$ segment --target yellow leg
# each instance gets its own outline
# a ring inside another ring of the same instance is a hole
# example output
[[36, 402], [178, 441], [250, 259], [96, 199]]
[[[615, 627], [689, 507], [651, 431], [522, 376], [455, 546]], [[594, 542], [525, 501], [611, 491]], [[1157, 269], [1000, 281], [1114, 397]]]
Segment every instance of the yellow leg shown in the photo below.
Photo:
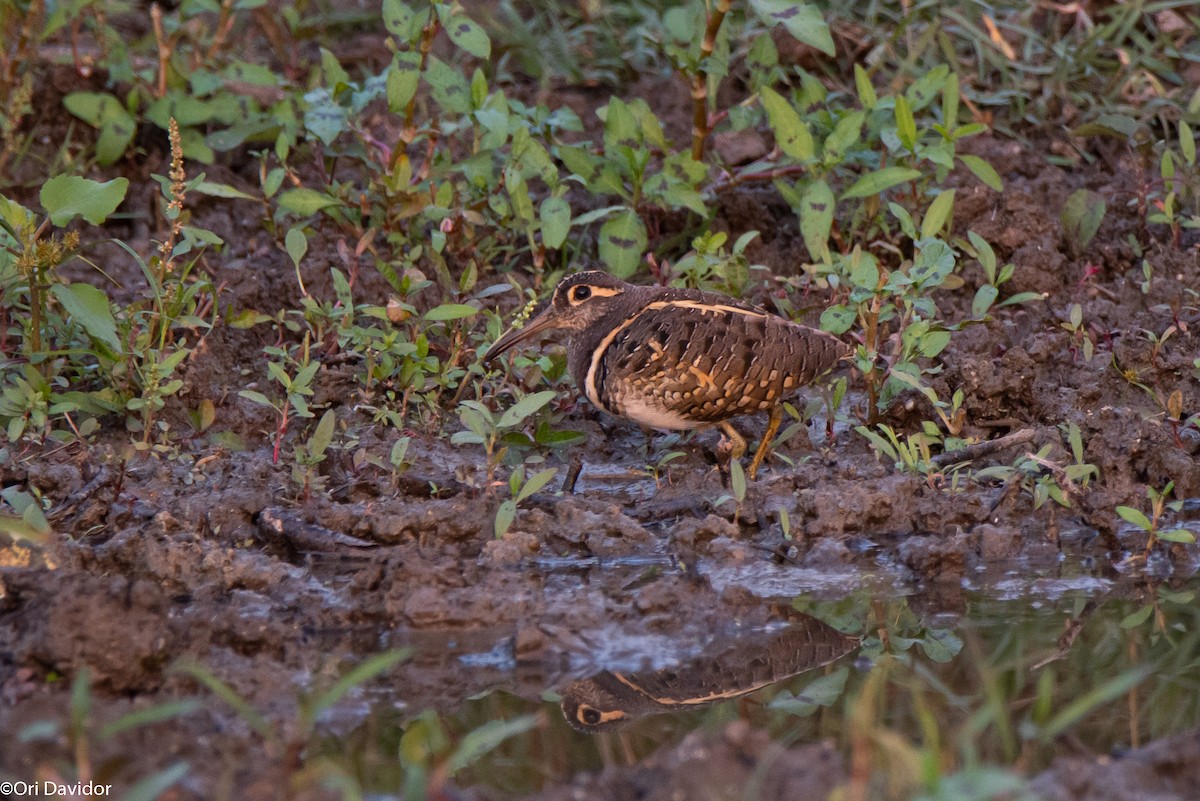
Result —
[[747, 449], [747, 445], [745, 440], [727, 420], [718, 424], [729, 440], [731, 447], [730, 462], [740, 459], [745, 453]]
[[747, 475], [751, 480], [755, 479], [757, 471], [765, 457], [772, 441], [782, 422], [782, 412], [779, 406], [770, 408], [768, 425], [763, 435], [759, 446], [753, 458], [747, 471]]

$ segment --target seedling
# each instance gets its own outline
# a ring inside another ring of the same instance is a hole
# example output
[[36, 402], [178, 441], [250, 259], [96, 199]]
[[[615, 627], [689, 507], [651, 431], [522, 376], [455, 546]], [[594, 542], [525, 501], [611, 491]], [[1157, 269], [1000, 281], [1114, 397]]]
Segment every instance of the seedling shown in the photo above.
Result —
[[1174, 481], [1169, 481], [1161, 491], [1147, 486], [1147, 493], [1150, 509], [1149, 517], [1141, 510], [1127, 506], [1116, 506], [1116, 513], [1124, 520], [1147, 534], [1147, 542], [1143, 554], [1132, 557], [1146, 560], [1159, 540], [1172, 543], [1193, 544], [1197, 541], [1195, 534], [1186, 528], [1163, 528], [1163, 517], [1166, 512], [1177, 513], [1182, 509], [1182, 500], [1167, 501], [1174, 488]]

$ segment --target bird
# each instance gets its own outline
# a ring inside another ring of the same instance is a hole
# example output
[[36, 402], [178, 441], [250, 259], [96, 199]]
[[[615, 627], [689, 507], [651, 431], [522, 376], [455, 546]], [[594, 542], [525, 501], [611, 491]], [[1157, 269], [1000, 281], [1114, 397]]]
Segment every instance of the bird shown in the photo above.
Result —
[[547, 331], [566, 331], [568, 369], [577, 387], [595, 407], [611, 415], [654, 429], [689, 430], [717, 425], [729, 439], [731, 460], [740, 460], [746, 452], [746, 441], [729, 421], [735, 417], [768, 411], [768, 425], [745, 475], [754, 480], [782, 420], [782, 402], [851, 353], [850, 347], [831, 334], [787, 320], [762, 309], [720, 294], [696, 289], [631, 284], [604, 272], [592, 270], [568, 275], [558, 283], [546, 308], [523, 327], [509, 331], [494, 342], [482, 358], [486, 365], [515, 346]]

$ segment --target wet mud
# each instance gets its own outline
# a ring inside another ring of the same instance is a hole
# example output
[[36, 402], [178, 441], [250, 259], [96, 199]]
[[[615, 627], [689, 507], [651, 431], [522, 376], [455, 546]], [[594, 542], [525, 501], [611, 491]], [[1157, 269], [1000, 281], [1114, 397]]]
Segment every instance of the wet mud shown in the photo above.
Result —
[[[1185, 413], [1199, 411], [1200, 241], [1192, 231], [1177, 250], [1161, 228], [1140, 229], [1129, 202], [1138, 194], [1134, 170], [1097, 161], [1063, 169], [1038, 158], [1063, 144], [1043, 139], [1031, 151], [1001, 139], [980, 139], [971, 146], [1000, 169], [1006, 191], [993, 193], [960, 174], [953, 233], [978, 232], [1015, 268], [1010, 292], [1037, 291], [1044, 300], [996, 310], [993, 321], [954, 334], [933, 384], [942, 398], [963, 390], [963, 436], [1014, 443], [979, 456], [971, 466], [1004, 465], [1048, 447], [1038, 479], [1073, 463], [1065, 427], [1074, 422], [1099, 477], [1071, 490], [1069, 508], [1049, 501], [1035, 509], [1030, 485], [913, 475], [880, 461], [862, 437], [842, 428], [827, 442], [821, 418], [782, 446], [738, 505], [716, 464], [717, 434], [665, 438], [598, 415], [566, 388], [560, 404], [587, 441], [549, 459], [563, 476], [573, 453], [584, 463], [574, 494], [559, 494], [557, 481], [524, 503], [503, 538], [492, 537], [499, 495], [480, 489], [481, 451], [448, 444], [459, 423], [452, 412], [420, 430], [383, 429], [353, 405], [344, 370], [333, 362], [318, 375], [318, 399], [359, 433], [357, 446], [384, 458], [399, 435], [410, 436], [409, 467], [397, 478], [336, 450], [322, 467], [329, 491], [302, 498], [286, 464], [272, 464], [270, 412], [236, 395], [248, 382], [267, 379], [261, 347], [275, 339], [275, 330], [216, 327], [186, 364], [187, 391], [164, 412], [181, 438], [164, 453], [129, 458], [129, 434], [112, 425], [88, 445], [10, 445], [0, 482], [41, 493], [58, 537], [42, 550], [7, 546], [0, 575], [0, 773], [44, 776], [69, 755], [67, 740], [23, 741], [13, 735], [36, 721], [68, 717], [70, 679], [88, 670], [97, 714], [106, 721], [165, 700], [204, 694], [180, 662], [201, 663], [270, 721], [293, 721], [301, 692], [387, 647], [413, 647], [413, 658], [389, 674], [385, 701], [403, 714], [458, 711], [468, 699], [499, 690], [532, 701], [607, 671], [652, 674], [696, 658], [721, 635], [769, 624], [773, 606], [801, 596], [832, 601], [857, 592], [906, 596], [924, 618], [961, 616], [969, 590], [999, 597], [1055, 597], [1056, 582], [1095, 598], [1127, 595], [1132, 582], [1187, 579], [1198, 567], [1195, 547], [1161, 547], [1145, 566], [1129, 562], [1146, 538], [1115, 515], [1116, 505], [1143, 506], [1146, 489], [1174, 481], [1177, 498], [1200, 498], [1200, 432], [1170, 420], [1161, 400], [1179, 390]], [[846, 753], [829, 741], [784, 745], [754, 723], [738, 720], [688, 734], [632, 765], [609, 765], [540, 789], [540, 798], [823, 798], [853, 774]], [[175, 797], [273, 798], [290, 773], [287, 761], [226, 706], [210, 700], [195, 714], [140, 729], [97, 747], [94, 763], [123, 788], [177, 756], [194, 767]], [[1196, 732], [1186, 732], [1118, 756], [1066, 755], [1036, 775], [1033, 786], [1048, 800], [1200, 798]], [[218, 231], [229, 246], [201, 262], [231, 309], [270, 312], [298, 305], [291, 266], [254, 220], [207, 199], [193, 209], [195, 224]], [[724, 194], [715, 230], [764, 230], [747, 255], [780, 275], [796, 275], [804, 249], [794, 216], [772, 191], [747, 188]], [[1082, 254], [1069, 247], [1055, 211], [1076, 188], [1091, 188], [1109, 201], [1105, 226]], [[968, 262], [961, 287], [936, 298], [946, 320], [965, 319], [983, 271]], [[915, 430], [936, 414], [916, 393], [900, 397], [886, 419], [897, 430]], [[251, 185], [257, 166], [224, 164], [210, 170], [210, 180]], [[216, 404], [214, 429], [193, 433], [186, 415], [204, 399]], [[1063, 328], [1077, 303], [1096, 354], [1087, 361], [1078, 336]], [[311, 250], [304, 279], [314, 295], [332, 291]], [[364, 270], [356, 295], [382, 302], [385, 283]], [[340, 714], [358, 720], [372, 699], [356, 695]], [[1171, 327], [1177, 331], [1158, 349], [1145, 334]], [[753, 440], [766, 417], [736, 423]], [[653, 464], [674, 449], [684, 453], [655, 474]], [[337, 797], [313, 784], [298, 797]], [[1142, 258], [1153, 266], [1153, 279], [1143, 288]], [[501, 798], [483, 786], [463, 797]], [[851, 406], [865, 400], [851, 375]], [[139, 277], [113, 272], [131, 292]], [[126, 240], [148, 232], [113, 230]]]

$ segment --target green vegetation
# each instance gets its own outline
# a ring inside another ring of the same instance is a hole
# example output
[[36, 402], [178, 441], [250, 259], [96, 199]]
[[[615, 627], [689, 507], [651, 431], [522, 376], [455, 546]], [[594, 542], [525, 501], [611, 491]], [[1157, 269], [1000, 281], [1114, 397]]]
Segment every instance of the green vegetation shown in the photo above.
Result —
[[[1199, 358], [1177, 352], [1195, 332], [1200, 290], [1172, 257], [1195, 253], [1199, 226], [1200, 23], [1187, 0], [1063, 6], [1009, 2], [809, 3], [719, 0], [460, 3], [446, 0], [384, 0], [378, 14], [334, 3], [186, 0], [173, 9], [109, 0], [10, 0], [0, 14], [0, 468], [64, 448], [100, 449], [121, 469], [110, 490], [116, 505], [127, 465], [197, 464], [239, 450], [270, 451], [272, 487], [289, 503], [318, 504], [341, 488], [331, 473], [377, 470], [388, 492], [441, 494], [420, 463], [431, 443], [471, 464], [450, 466], [458, 491], [485, 505], [496, 539], [532, 520], [584, 434], [561, 352], [518, 352], [490, 369], [478, 358], [512, 323], [523, 321], [568, 270], [594, 266], [637, 282], [720, 291], [820, 327], [855, 345], [852, 366], [792, 419], [775, 444], [788, 443], [823, 414], [825, 451], [879, 456], [904, 487], [952, 497], [976, 490], [992, 512], [1011, 498], [1051, 528], [1062, 510], [1136, 528], [1147, 547], [1122, 567], [1175, 557], [1196, 540], [1173, 488], [1200, 435]], [[1092, 686], [1070, 685], [1069, 671], [1021, 662], [1019, 638], [996, 638], [960, 692], [930, 676], [980, 640], [926, 625], [900, 600], [883, 613], [860, 597], [838, 605], [798, 601], [864, 636], [872, 671], [836, 670], [766, 703], [774, 732], [838, 736], [852, 757], [894, 766], [899, 798], [1001, 798], [1024, 785], [992, 764], [1044, 764], [1051, 744], [1104, 704], [1140, 693], [1153, 668], [1185, 674], [1170, 643], [1194, 641], [1191, 597], [1153, 586], [1118, 626], [1093, 635], [1108, 671]], [[297, 719], [284, 723], [255, 708], [205, 666], [182, 672], [237, 714], [298, 789], [319, 784], [359, 798], [365, 784], [325, 738], [320, 717], [347, 694], [406, 658], [389, 651], [297, 701]], [[410, 709], [393, 749], [405, 798], [438, 797], [442, 786], [526, 734], [549, 731], [542, 717], [516, 714], [459, 731], [434, 712]], [[1138, 467], [1136, 482], [1110, 486], [1092, 446], [1104, 439], [1108, 396], [1054, 400], [1024, 375], [983, 399], [970, 389], [1037, 362], [1115, 385], [1184, 459]], [[201, 701], [165, 702], [101, 726], [92, 716], [88, 672], [79, 671], [66, 721], [40, 721], [17, 736], [67, 745], [58, 775], [84, 780], [96, 772], [88, 754], [137, 728], [193, 714]], [[1006, 184], [1048, 164], [1071, 177], [1060, 208], [1038, 209], [1063, 251], [1017, 257], [1027, 232], [991, 227], [981, 208], [1002, 208]], [[15, 471], [0, 492], [0, 545], [54, 541], [53, 504]], [[757, 488], [733, 462], [727, 485], [696, 502], [745, 526], [755, 520]], [[687, 469], [708, 470], [672, 439], [666, 452], [638, 454], [632, 469], [661, 487]], [[976, 449], [992, 426], [1039, 430], [987, 466]], [[135, 784], [131, 797], [154, 798], [180, 783], [189, 766], [173, 762]], [[1136, 171], [1134, 192], [1100, 186], [1093, 164]], [[992, 400], [1025, 392], [1024, 409], [1064, 408], [1061, 419], [1031, 420]], [[219, 388], [210, 374], [219, 349], [250, 353]], [[803, 513], [777, 509], [785, 542], [805, 540]], [[1154, 321], [1114, 331], [1114, 310], [1134, 304]], [[1151, 689], [1169, 709], [1181, 687], [1195, 691], [1185, 680]], [[1088, 671], [1081, 649], [1053, 656]], [[900, 716], [921, 739], [895, 736]], [[963, 356], [972, 335], [990, 342]]]

